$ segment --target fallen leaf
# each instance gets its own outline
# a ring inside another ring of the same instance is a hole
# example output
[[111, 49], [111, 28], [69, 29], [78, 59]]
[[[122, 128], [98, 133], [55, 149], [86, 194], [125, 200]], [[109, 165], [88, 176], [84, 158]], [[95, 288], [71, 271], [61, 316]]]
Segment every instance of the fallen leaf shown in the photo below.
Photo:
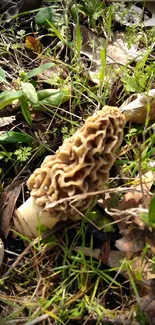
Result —
[[4, 14], [4, 18], [7, 19], [8, 23], [11, 19], [11, 17], [19, 13], [20, 12], [36, 9], [37, 7], [38, 9], [41, 4], [42, 0], [20, 0], [16, 1], [10, 0], [1, 0], [0, 4], [1, 6], [2, 11], [0, 13], [2, 13]]
[[[127, 65], [129, 62], [130, 61], [135, 59], [137, 61], [141, 59], [143, 54], [145, 53], [145, 50], [143, 49], [138, 49], [138, 45], [139, 44], [135, 45], [133, 43], [129, 49], [128, 46], [126, 42], [125, 43], [125, 38], [123, 33], [116, 33], [113, 41], [108, 43], [107, 50], [107, 62], [110, 63], [115, 63], [123, 65]], [[138, 40], [137, 39], [137, 44], [138, 42]]]
[[[108, 265], [113, 268], [119, 268], [120, 266], [120, 262], [124, 257], [125, 259], [126, 253], [121, 251], [116, 251], [110, 250], [108, 259], [107, 264]], [[95, 259], [100, 260], [100, 249], [93, 249], [93, 250], [89, 247], [84, 247], [76, 246], [75, 248], [74, 246], [74, 251], [78, 252], [82, 251], [82, 253], [86, 256], [88, 256], [92, 258], [97, 258]]]
[[145, 7], [151, 12], [152, 16], [152, 17], [147, 19], [147, 17], [144, 17], [144, 20], [143, 25], [146, 27], [150, 27], [155, 26], [155, 10], [154, 1], [146, 1], [145, 3]]
[[[114, 19], [122, 25], [127, 26], [131, 26], [135, 25], [142, 24], [144, 19], [149, 19], [149, 17], [144, 10], [135, 4], [129, 2], [125, 3], [126, 2], [119, 2], [117, 0], [115, 4], [114, 2], [112, 6], [112, 10], [114, 17]], [[147, 2], [147, 0], [145, 3], [146, 6]]]
[[3, 200], [3, 204], [0, 208], [1, 208], [0, 219], [0, 233], [6, 238], [10, 230], [11, 225], [10, 227], [12, 217], [16, 202], [20, 193], [21, 189], [23, 185], [23, 180], [18, 180], [6, 188], [3, 195], [1, 199], [1, 204]]
[[75, 248], [74, 246], [74, 251], [78, 252], [82, 251], [82, 253], [86, 256], [87, 256], [98, 259], [99, 260], [100, 253], [100, 249], [93, 249], [93, 250], [89, 247], [84, 247], [76, 246]]
[[144, 313], [147, 321], [147, 324], [151, 325], [155, 325], [155, 296], [151, 294], [147, 294], [149, 295], [144, 295], [144, 296], [140, 298], [140, 305], [141, 309]]
[[[116, 78], [117, 73], [122, 65], [126, 65], [130, 61], [135, 59], [136, 61], [141, 59], [142, 55], [146, 51], [143, 49], [138, 49], [138, 40], [136, 45], [132, 45], [129, 49], [124, 37], [123, 33], [115, 33], [113, 41], [109, 41], [106, 47], [106, 73], [105, 79], [109, 82], [114, 82], [114, 78]], [[106, 40], [105, 38], [99, 37], [85, 26], [80, 26], [80, 29], [82, 38], [82, 42], [80, 52], [80, 54], [84, 55], [88, 58], [91, 63], [89, 69], [86, 69], [91, 80], [96, 84], [100, 84], [100, 80], [101, 70], [103, 66], [101, 56], [101, 52], [104, 48]], [[115, 69], [115, 73], [110, 73], [109, 70], [114, 71]], [[111, 76], [109, 79], [109, 72]], [[74, 34], [74, 39], [76, 36]]]
[[37, 77], [40, 82], [40, 80], [47, 83], [51, 85], [55, 85], [59, 84], [60, 80], [66, 78], [68, 73], [66, 69], [65, 69], [59, 64], [57, 65], [55, 65], [47, 70], [39, 74], [38, 75]]
[[127, 269], [126, 265], [128, 265], [132, 274], [137, 285], [139, 285], [140, 289], [144, 291], [146, 282], [149, 286], [147, 288], [149, 292], [150, 288], [150, 281], [155, 279], [155, 271], [153, 271], [152, 266], [152, 261], [147, 259], [148, 258], [142, 259], [142, 256], [136, 256], [136, 257], [133, 255], [132, 259], [129, 259], [127, 254], [124, 252], [111, 250], [110, 253], [108, 261], [108, 265], [112, 268], [119, 268], [120, 270], [120, 274], [124, 276], [125, 278], [129, 278], [128, 270]]
[[142, 251], [145, 245], [145, 231], [137, 228], [134, 228], [129, 231], [127, 235], [124, 236], [120, 239], [116, 240], [115, 246], [120, 250], [126, 252], [137, 252]]
[[26, 48], [27, 48], [39, 54], [42, 52], [44, 47], [43, 46], [39, 39], [36, 38], [31, 36], [26, 36], [25, 43]]
[[121, 106], [120, 108], [123, 113], [125, 116], [127, 121], [133, 122], [135, 123], [144, 124], [147, 116], [147, 114], [149, 118], [152, 122], [153, 121], [155, 120], [155, 89], [151, 89], [148, 93], [136, 94], [131, 95]]
[[0, 128], [7, 125], [11, 124], [16, 118], [15, 116], [9, 116], [7, 117], [0, 117]]
[[[138, 213], [133, 214], [135, 215], [130, 215], [129, 210], [140, 206], [145, 206], [145, 208], [148, 208], [151, 200], [151, 195], [149, 192], [154, 182], [155, 176], [155, 172], [151, 170], [150, 170], [144, 174], [140, 179], [139, 175], [132, 183], [131, 181], [131, 186], [135, 188], [135, 192], [129, 192], [124, 194], [122, 200], [116, 205], [115, 206], [115, 214], [109, 212], [114, 210], [108, 210], [108, 212], [112, 217], [115, 221], [118, 221], [118, 226], [121, 232], [122, 232], [127, 229], [127, 223], [132, 222], [132, 224], [138, 225], [141, 229], [145, 229], [145, 223], [140, 218]], [[127, 221], [126, 223], [125, 215], [127, 217]], [[152, 165], [153, 167], [154, 165], [154, 161]], [[122, 211], [121, 215], [120, 211]]]
[[[130, 208], [137, 207], [144, 202], [144, 200], [142, 199], [148, 199], [146, 200], [145, 201], [145, 204], [146, 202], [148, 207], [151, 199], [151, 194], [150, 196], [149, 192], [154, 182], [155, 176], [155, 172], [151, 170], [149, 170], [149, 171], [142, 175], [141, 180], [138, 174], [138, 176], [137, 176], [133, 182], [131, 182], [132, 189], [134, 186], [136, 191], [137, 189], [137, 193], [135, 190], [135, 193], [127, 192], [129, 193], [124, 194], [122, 201], [117, 205], [117, 209], [122, 210], [128, 209]], [[143, 196], [144, 194], [145, 198]], [[143, 188], [143, 192], [142, 190]]]

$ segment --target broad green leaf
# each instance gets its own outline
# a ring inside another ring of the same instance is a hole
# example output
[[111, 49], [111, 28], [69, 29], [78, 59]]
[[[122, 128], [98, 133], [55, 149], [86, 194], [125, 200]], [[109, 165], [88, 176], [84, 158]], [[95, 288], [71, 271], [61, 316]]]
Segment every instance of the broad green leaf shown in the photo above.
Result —
[[35, 22], [36, 24], [44, 26], [48, 28], [49, 26], [48, 22], [46, 21], [52, 22], [56, 27], [60, 26], [64, 24], [64, 15], [62, 15], [59, 11], [58, 13], [58, 8], [51, 6], [53, 7], [47, 7], [41, 8], [37, 14], [36, 13]]
[[[36, 106], [35, 104], [34, 107], [36, 110], [45, 110], [47, 106], [50, 108], [50, 106], [53, 107], [58, 107], [63, 103], [69, 100], [71, 96], [71, 89], [67, 88], [65, 90], [65, 88], [63, 89], [56, 89], [58, 90], [52, 89], [48, 89], [44, 91], [38, 91], [39, 104], [38, 102]], [[49, 97], [49, 93], [51, 93], [50, 95]]]
[[48, 62], [50, 63], [45, 63], [45, 64], [38, 66], [40, 67], [35, 68], [27, 73], [27, 74], [24, 79], [25, 82], [29, 80], [31, 78], [38, 75], [39, 74], [55, 65], [53, 62]]
[[12, 131], [7, 131], [9, 132], [6, 132], [1, 135], [0, 136], [0, 143], [14, 143], [19, 142], [28, 143], [33, 141], [33, 138], [29, 135], [25, 133], [16, 132]]
[[25, 119], [29, 125], [32, 125], [32, 121], [30, 112], [29, 110], [27, 101], [23, 95], [20, 99], [20, 104], [22, 113]]
[[47, 99], [49, 97], [59, 93], [60, 91], [60, 89], [53, 89], [49, 88], [51, 89], [43, 89], [37, 92], [38, 97], [38, 101], [39, 100]]
[[34, 87], [31, 83], [26, 82], [22, 82], [21, 84], [23, 92], [31, 103], [36, 104], [37, 104], [38, 100], [37, 92], [36, 91]]
[[6, 79], [5, 72], [0, 66], [0, 82], [5, 83], [9, 84], [8, 83]]
[[11, 104], [15, 99], [19, 99], [22, 95], [23, 97], [23, 91], [21, 90], [17, 91], [13, 91], [11, 92], [9, 91], [5, 91], [0, 94], [0, 109], [2, 109], [7, 106]]
[[121, 78], [124, 84], [124, 86], [126, 90], [126, 91], [131, 92], [139, 92], [141, 91], [140, 86], [135, 78], [128, 75], [129, 76], [126, 76]]
[[148, 216], [149, 222], [155, 226], [155, 195], [154, 195], [151, 200], [149, 207], [149, 211]]
[[51, 106], [58, 107], [63, 103], [69, 100], [71, 96], [71, 90], [69, 89], [62, 89], [60, 90], [56, 93], [40, 101], [40, 104], [44, 106]]
[[43, 9], [42, 7], [36, 15], [35, 18], [35, 23], [39, 25], [47, 25], [47, 20], [52, 21], [53, 15], [53, 9], [50, 7], [44, 7]]

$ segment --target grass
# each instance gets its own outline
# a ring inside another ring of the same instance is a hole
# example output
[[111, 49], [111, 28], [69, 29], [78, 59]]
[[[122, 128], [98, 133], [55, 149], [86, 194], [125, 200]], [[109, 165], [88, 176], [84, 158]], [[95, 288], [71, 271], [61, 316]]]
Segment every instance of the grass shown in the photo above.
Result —
[[[66, 232], [63, 228], [62, 234], [59, 238], [52, 235], [48, 237], [43, 241], [34, 245], [30, 243], [30, 249], [24, 255], [22, 259], [8, 277], [4, 278], [1, 284], [1, 289], [3, 289], [3, 281], [8, 284], [10, 299], [2, 295], [1, 299], [5, 308], [9, 305], [9, 316], [2, 316], [2, 320], [7, 324], [8, 320], [14, 319], [18, 320], [19, 315], [24, 320], [24, 315], [28, 313], [28, 322], [46, 312], [58, 321], [58, 323], [66, 324], [71, 320], [75, 320], [82, 315], [89, 313], [89, 318], [98, 317], [114, 317], [116, 312], [108, 310], [101, 303], [109, 289], [109, 285], [116, 293], [123, 290], [123, 284], [120, 284], [110, 275], [115, 271], [103, 268], [100, 261], [96, 261], [92, 258], [88, 259], [84, 255], [83, 251], [86, 245], [86, 224], [83, 222], [79, 229], [79, 224], [70, 227]], [[79, 254], [74, 252], [74, 248], [80, 240], [82, 244]], [[14, 287], [12, 284], [12, 279], [16, 280], [17, 291], [15, 296], [13, 295]], [[90, 235], [90, 247], [93, 247], [93, 237]], [[69, 235], [73, 231], [72, 240]], [[53, 245], [53, 252], [51, 255], [52, 249]]]
[[[114, 106], [119, 106], [133, 93], [147, 92], [154, 87], [154, 56], [152, 52], [155, 40], [155, 28], [145, 29], [141, 26], [119, 27], [123, 34], [129, 48], [139, 41], [139, 48], [143, 47], [145, 51], [141, 58], [137, 55], [136, 60], [130, 58], [124, 66], [121, 62], [115, 66], [107, 65], [108, 43], [114, 41], [114, 36], [117, 31], [112, 5], [106, 6], [101, 0], [91, 0], [78, 3], [65, 1], [55, 1], [53, 12], [54, 22], [48, 19], [41, 25], [34, 24], [37, 11], [30, 15], [26, 14], [21, 14], [14, 17], [6, 29], [5, 24], [1, 25], [0, 47], [1, 63], [0, 78], [1, 82], [0, 107], [0, 121], [5, 116], [15, 115], [15, 121], [1, 127], [5, 134], [0, 134], [0, 188], [2, 193], [12, 183], [18, 179], [25, 183], [31, 172], [40, 165], [46, 155], [54, 153], [65, 138], [73, 134], [78, 126], [84, 121], [87, 116], [102, 108], [106, 104]], [[13, 236], [12, 231], [5, 241], [6, 254], [1, 271], [0, 288], [0, 324], [24, 324], [28, 325], [39, 324], [114, 324], [116, 318], [122, 325], [124, 317], [134, 324], [149, 324], [145, 312], [141, 307], [141, 297], [132, 267], [132, 259], [122, 259], [120, 264], [109, 266], [106, 259], [111, 250], [115, 249], [115, 240], [119, 239], [120, 235], [118, 226], [111, 216], [107, 216], [102, 206], [95, 206], [95, 218], [99, 212], [107, 224], [94, 226], [94, 215], [90, 210], [83, 218], [82, 222], [61, 224], [48, 234], [44, 235], [33, 241], [19, 234], [18, 239]], [[114, 200], [123, 198], [123, 189], [129, 187], [140, 171], [155, 170], [150, 164], [154, 159], [154, 124], [147, 118], [142, 126], [128, 122], [125, 128], [123, 143], [105, 189], [110, 197], [110, 205], [114, 206]], [[95, 36], [86, 49], [82, 41], [84, 36], [81, 25], [93, 32]], [[151, 250], [144, 248], [143, 254], [152, 260], [154, 267], [154, 255]], [[18, 205], [28, 194], [25, 185], [18, 199]], [[106, 37], [99, 49], [95, 44], [99, 37]], [[57, 21], [64, 12], [66, 17], [62, 27]], [[94, 192], [94, 199], [104, 201], [105, 193], [96, 196]], [[91, 73], [94, 69], [97, 76], [96, 84]], [[50, 97], [48, 91], [52, 89], [57, 92]], [[45, 82], [45, 75], [51, 68], [51, 73]], [[95, 249], [100, 249], [100, 254], [94, 256]], [[101, 62], [100, 67], [96, 66], [98, 56]], [[46, 91], [45, 98], [41, 95], [41, 91]], [[89, 249], [89, 255], [86, 254], [85, 248]], [[149, 204], [146, 208], [149, 217]], [[110, 232], [104, 230], [109, 226]], [[145, 284], [141, 281], [142, 289]], [[53, 6], [53, 2], [47, 2]], [[126, 277], [122, 271], [126, 271]], [[31, 36], [35, 39], [26, 38]], [[148, 113], [150, 108], [148, 104]]]

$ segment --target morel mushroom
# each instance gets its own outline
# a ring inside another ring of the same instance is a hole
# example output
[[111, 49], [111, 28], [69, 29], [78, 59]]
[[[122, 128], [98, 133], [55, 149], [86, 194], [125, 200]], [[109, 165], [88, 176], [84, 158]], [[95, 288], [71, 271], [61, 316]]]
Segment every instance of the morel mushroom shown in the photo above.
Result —
[[84, 197], [79, 200], [74, 201], [73, 205], [70, 204], [70, 200], [64, 198], [70, 198], [75, 195], [83, 194], [104, 189], [104, 184], [108, 179], [109, 175], [109, 171], [113, 164], [116, 158], [115, 153], [122, 141], [125, 118], [118, 108], [106, 106], [103, 109], [87, 119], [84, 125], [75, 132], [74, 135], [64, 141], [62, 145], [57, 151], [55, 155], [46, 156], [40, 168], [37, 168], [30, 177], [27, 183], [28, 188], [31, 192], [31, 197], [20, 207], [16, 211], [14, 220], [16, 229], [20, 232], [31, 237], [37, 236], [37, 231], [39, 224], [52, 229], [58, 221], [67, 219], [76, 220], [81, 219], [81, 215], [79, 212], [83, 213], [93, 204], [94, 200], [93, 196]]

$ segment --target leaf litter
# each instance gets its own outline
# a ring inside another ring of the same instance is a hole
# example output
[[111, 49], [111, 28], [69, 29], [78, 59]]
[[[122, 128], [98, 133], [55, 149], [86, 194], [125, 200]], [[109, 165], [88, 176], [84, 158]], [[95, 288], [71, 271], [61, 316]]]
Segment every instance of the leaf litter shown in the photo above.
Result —
[[[0, 138], [1, 161], [0, 172], [1, 181], [0, 185], [1, 201], [0, 234], [5, 246], [5, 256], [2, 242], [0, 246], [0, 258], [2, 282], [0, 286], [1, 294], [1, 315], [6, 324], [10, 322], [33, 324], [49, 322], [71, 324], [75, 322], [90, 323], [94, 320], [101, 323], [108, 321], [105, 316], [110, 317], [111, 324], [125, 324], [129, 323], [153, 324], [154, 312], [154, 293], [153, 289], [155, 244], [154, 239], [154, 213], [155, 209], [154, 196], [154, 139], [155, 104], [153, 52], [154, 32], [146, 26], [154, 26], [154, 8], [146, 3], [145, 8], [141, 5], [122, 3], [104, 4], [98, 1], [82, 2], [76, 6], [76, 16], [73, 13], [75, 6], [68, 7], [66, 3], [56, 3], [55, 7], [45, 2], [40, 11], [34, 1], [33, 8], [27, 7], [26, 10], [37, 8], [37, 13], [18, 16], [22, 9], [21, 4], [11, 2], [11, 7], [8, 6], [9, 1], [2, 1], [1, 8], [3, 14], [1, 26], [1, 57], [0, 79], [1, 83], [0, 104], [1, 113], [0, 124], [2, 131]], [[30, 173], [39, 166], [46, 154], [54, 153], [62, 143], [65, 137], [69, 137], [86, 117], [111, 101], [123, 112], [127, 121], [124, 131], [124, 139], [115, 164], [112, 168], [105, 190], [98, 193], [90, 193], [96, 200], [96, 207], [83, 215], [83, 221], [75, 224], [65, 223], [55, 232], [47, 235], [46, 242], [43, 236], [28, 245], [30, 239], [16, 234], [12, 226], [12, 219], [15, 207], [29, 195], [23, 186]], [[111, 291], [116, 301], [114, 306], [110, 297]], [[23, 307], [21, 301], [26, 294], [26, 299]], [[13, 152], [18, 153], [15, 160]], [[111, 97], [115, 87], [115, 96]], [[25, 249], [19, 247], [21, 242]], [[31, 308], [27, 307], [31, 301]], [[11, 30], [13, 25], [14, 35]]]

